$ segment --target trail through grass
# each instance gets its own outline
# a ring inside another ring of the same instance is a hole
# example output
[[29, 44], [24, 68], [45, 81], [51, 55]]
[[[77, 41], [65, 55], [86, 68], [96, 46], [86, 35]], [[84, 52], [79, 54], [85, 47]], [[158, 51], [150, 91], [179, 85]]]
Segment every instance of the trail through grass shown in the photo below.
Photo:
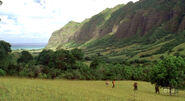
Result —
[[185, 101], [185, 92], [183, 91], [179, 91], [178, 95], [168, 96], [161, 88], [161, 94], [155, 94], [154, 91], [154, 86], [147, 82], [138, 82], [138, 91], [134, 93], [133, 89], [133, 85], [134, 81], [116, 81], [116, 86], [115, 88], [111, 88], [111, 83], [107, 86], [105, 85], [105, 81], [83, 81], [73, 80], [75, 81], [69, 80], [43, 80], [37, 79], [15, 78], [9, 78], [5, 77], [7, 78], [0, 78], [0, 101], [135, 101], [148, 101]]

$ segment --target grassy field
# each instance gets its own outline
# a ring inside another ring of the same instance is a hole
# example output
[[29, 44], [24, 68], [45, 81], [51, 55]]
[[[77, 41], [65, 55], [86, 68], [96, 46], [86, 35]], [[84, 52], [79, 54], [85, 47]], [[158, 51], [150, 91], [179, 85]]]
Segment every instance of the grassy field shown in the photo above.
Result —
[[185, 101], [185, 91], [181, 91], [176, 95], [170, 96], [161, 89], [161, 94], [159, 95], [154, 93], [154, 86], [147, 82], [138, 82], [138, 89], [139, 90], [134, 93], [132, 85], [133, 85], [134, 81], [116, 81], [116, 86], [115, 88], [111, 88], [111, 83], [107, 86], [105, 85], [105, 81], [81, 81], [73, 80], [75, 81], [69, 80], [43, 80], [37, 79], [15, 78], [11, 78], [5, 77], [7, 78], [0, 78], [0, 101], [134, 101], [134, 97], [136, 101]]

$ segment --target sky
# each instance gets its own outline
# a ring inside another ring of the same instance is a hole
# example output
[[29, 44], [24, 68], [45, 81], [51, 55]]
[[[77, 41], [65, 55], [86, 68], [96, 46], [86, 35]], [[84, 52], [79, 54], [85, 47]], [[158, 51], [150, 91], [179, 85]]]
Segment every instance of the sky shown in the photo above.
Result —
[[4, 2], [3, 3], [0, 7], [0, 19], [1, 17], [0, 26], [0, 40], [4, 40], [11, 43], [47, 43], [52, 33], [53, 32], [61, 28], [70, 21], [73, 20], [71, 21], [81, 22], [87, 18], [89, 18], [107, 8], [111, 8], [114, 7], [119, 4], [125, 4], [130, 1], [131, 1], [135, 2], [139, 0], [0, 0]]

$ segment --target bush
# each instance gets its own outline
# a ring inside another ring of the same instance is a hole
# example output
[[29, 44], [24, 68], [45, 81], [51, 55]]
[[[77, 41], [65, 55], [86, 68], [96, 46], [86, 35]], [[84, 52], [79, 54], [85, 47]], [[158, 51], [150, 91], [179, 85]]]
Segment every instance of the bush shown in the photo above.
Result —
[[184, 48], [179, 48], [177, 51], [179, 52], [184, 50]]
[[19, 73], [20, 78], [21, 77], [25, 77], [28, 76], [28, 72], [22, 71], [20, 72]]
[[35, 75], [35, 73], [31, 71], [28, 73], [28, 77], [33, 78]]
[[97, 58], [93, 60], [90, 65], [90, 68], [95, 69], [96, 69], [99, 64], [99, 60]]
[[0, 76], [5, 76], [6, 75], [6, 71], [2, 70], [1, 68], [0, 71]]
[[181, 55], [179, 54], [181, 53], [178, 52], [174, 53], [174, 56], [178, 56], [177, 57]]
[[22, 51], [21, 54], [20, 58], [16, 61], [19, 63], [27, 63], [32, 60], [33, 60], [33, 56], [31, 55], [32, 54], [27, 51]]
[[86, 61], [90, 61], [92, 59], [88, 56], [86, 56], [85, 59]]
[[151, 54], [143, 54], [145, 55], [141, 55], [140, 58], [149, 57], [153, 55]]
[[38, 76], [38, 78], [45, 79], [47, 78], [47, 75], [43, 73], [39, 73]]

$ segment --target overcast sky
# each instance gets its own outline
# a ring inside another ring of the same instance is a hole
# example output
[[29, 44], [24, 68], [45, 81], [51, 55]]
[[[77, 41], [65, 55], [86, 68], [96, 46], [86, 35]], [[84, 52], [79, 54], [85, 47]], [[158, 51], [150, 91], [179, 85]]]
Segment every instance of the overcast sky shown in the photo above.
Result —
[[111, 8], [117, 5], [118, 4], [125, 4], [129, 1], [139, 1], [137, 0], [2, 0], [4, 4], [0, 6], [0, 16], [1, 20], [0, 25], [0, 40], [4, 40], [9, 42], [12, 43], [47, 43], [52, 33], [53, 32], [58, 29], [65, 25], [68, 22], [72, 20], [75, 21], [80, 22], [87, 18], [89, 18], [94, 15], [100, 12], [106, 8]]

